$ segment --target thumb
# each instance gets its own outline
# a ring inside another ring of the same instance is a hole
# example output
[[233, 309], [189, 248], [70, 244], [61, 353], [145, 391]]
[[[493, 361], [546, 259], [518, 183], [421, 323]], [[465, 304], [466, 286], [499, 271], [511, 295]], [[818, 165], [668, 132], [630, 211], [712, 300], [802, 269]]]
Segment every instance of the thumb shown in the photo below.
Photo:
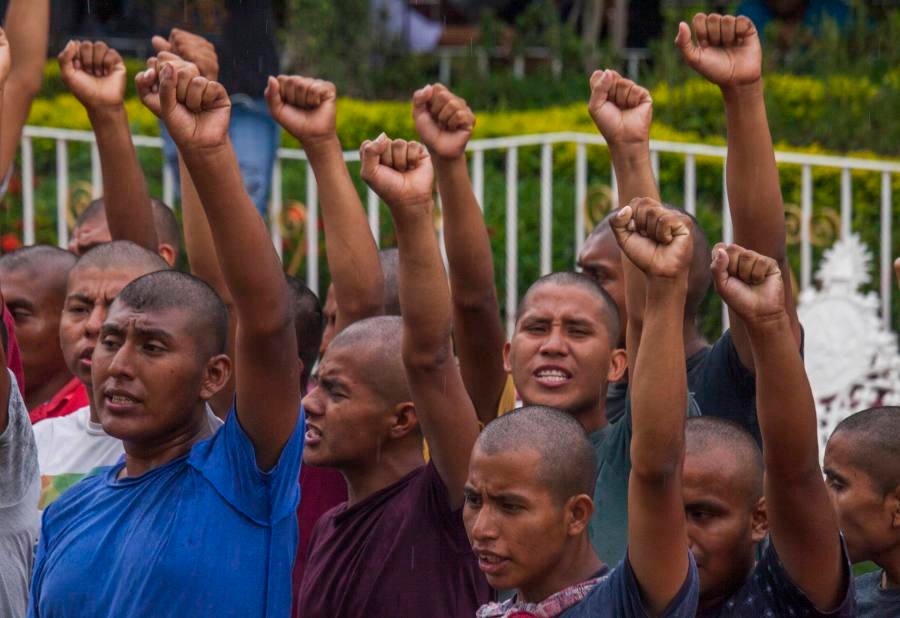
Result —
[[175, 71], [173, 65], [169, 63], [164, 63], [160, 71], [159, 82], [159, 91], [161, 112], [163, 116], [168, 115], [177, 105]]
[[163, 37], [158, 35], [154, 35], [151, 40], [152, 46], [156, 52], [171, 51], [172, 47], [171, 43], [167, 39]]
[[267, 81], [267, 86], [264, 92], [264, 96], [267, 102], [270, 112], [274, 115], [276, 112], [283, 104], [281, 96], [280, 85], [277, 79], [270, 75]]
[[77, 48], [77, 44], [73, 41], [70, 40], [59, 54], [58, 59], [62, 74], [70, 73], [73, 68], [73, 61]]
[[730, 276], [728, 272], [729, 260], [728, 254], [723, 243], [719, 243], [712, 249], [712, 258], [711, 267], [712, 276], [717, 292], [721, 295], [726, 286]]
[[684, 59], [687, 63], [692, 65], [699, 60], [700, 49], [693, 42], [690, 28], [686, 22], [683, 21], [679, 23], [678, 32], [675, 40], [675, 44], [681, 52]]
[[413, 93], [413, 117], [416, 118], [424, 113], [428, 113], [428, 106], [433, 94], [433, 87], [429, 84]]
[[594, 109], [602, 105], [607, 101], [609, 94], [610, 87], [614, 78], [613, 74], [609, 70], [598, 71], [594, 72], [590, 80], [591, 90], [591, 95], [589, 103], [589, 107]]
[[369, 180], [373, 178], [378, 167], [381, 154], [388, 148], [389, 144], [386, 134], [382, 132], [374, 141], [366, 140], [361, 146], [360, 150], [361, 170], [361, 174], [364, 180]]
[[619, 210], [614, 217], [610, 218], [610, 226], [618, 243], [622, 246], [632, 233], [628, 226], [632, 224], [633, 214], [633, 210], [630, 205], [626, 205]]

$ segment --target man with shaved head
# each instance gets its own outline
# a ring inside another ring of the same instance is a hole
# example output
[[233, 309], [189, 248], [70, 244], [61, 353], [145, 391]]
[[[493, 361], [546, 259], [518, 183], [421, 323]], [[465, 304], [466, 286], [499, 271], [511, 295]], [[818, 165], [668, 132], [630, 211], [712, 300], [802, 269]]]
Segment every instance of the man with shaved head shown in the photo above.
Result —
[[[313, 531], [296, 609], [299, 616], [404, 616], [469, 617], [492, 595], [468, 545], [460, 511], [469, 457], [478, 432], [477, 416], [465, 390], [451, 346], [451, 301], [432, 222], [433, 169], [426, 151], [420, 144], [382, 137], [361, 146], [362, 177], [391, 208], [397, 231], [399, 250], [399, 290], [402, 318], [391, 316], [371, 318], [350, 324], [332, 340], [320, 362], [317, 385], [304, 399], [308, 427], [304, 464], [337, 468], [347, 480], [348, 501], [323, 514]], [[431, 458], [427, 465], [422, 454], [422, 437], [428, 440]]]
[[61, 351], [59, 337], [59, 324], [66, 292], [68, 273], [77, 259], [71, 253], [52, 246], [38, 245], [19, 249], [0, 258], [0, 282], [7, 306], [15, 320], [17, 338], [22, 351], [24, 369], [28, 379], [25, 394], [25, 400], [33, 423], [49, 418], [68, 415], [87, 404], [87, 393], [82, 383], [71, 374]]
[[86, 389], [89, 402], [67, 416], [50, 419], [37, 424], [35, 430], [42, 480], [41, 507], [45, 507], [76, 482], [96, 469], [116, 463], [124, 452], [121, 441], [105, 432], [101, 425], [92, 389], [92, 357], [97, 346], [100, 328], [114, 299], [127, 284], [145, 274], [170, 268], [161, 257], [129, 241], [114, 241], [96, 246], [79, 259], [69, 272], [65, 297], [59, 325], [59, 344], [68, 370]]
[[824, 457], [824, 469], [833, 504], [837, 512], [852, 562], [872, 561], [880, 568], [855, 579], [859, 616], [879, 618], [900, 615], [900, 407], [886, 406], [861, 411], [842, 421], [829, 438]]

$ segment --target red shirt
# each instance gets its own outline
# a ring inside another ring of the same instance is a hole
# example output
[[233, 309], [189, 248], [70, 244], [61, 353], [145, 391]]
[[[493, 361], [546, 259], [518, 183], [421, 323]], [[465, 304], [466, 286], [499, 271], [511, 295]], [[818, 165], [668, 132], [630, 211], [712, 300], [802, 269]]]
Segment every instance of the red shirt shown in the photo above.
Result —
[[65, 385], [48, 401], [36, 407], [28, 413], [33, 424], [48, 418], [61, 417], [72, 413], [90, 404], [85, 385], [81, 381], [74, 377]]
[[15, 335], [15, 326], [14, 319], [8, 310], [4, 305], [3, 310], [3, 321], [7, 331], [8, 337], [8, 343], [6, 351], [7, 364], [8, 368], [12, 371], [16, 378], [20, 392], [24, 395], [25, 389], [24, 374], [20, 352]]

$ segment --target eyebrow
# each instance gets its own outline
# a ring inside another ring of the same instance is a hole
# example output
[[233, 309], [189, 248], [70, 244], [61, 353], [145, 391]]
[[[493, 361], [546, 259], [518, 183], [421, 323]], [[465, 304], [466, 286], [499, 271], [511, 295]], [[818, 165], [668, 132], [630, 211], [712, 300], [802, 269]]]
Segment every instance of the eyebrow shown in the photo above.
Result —
[[[139, 337], [146, 339], [158, 339], [167, 343], [175, 342], [175, 338], [172, 334], [162, 329], [157, 328], [135, 327], [134, 330]], [[112, 334], [122, 334], [125, 330], [120, 325], [111, 322], [104, 324], [101, 328], [101, 333]]]
[[685, 509], [699, 509], [721, 513], [727, 510], [724, 506], [717, 502], [706, 500], [698, 500], [694, 501], [691, 501], [685, 504]]
[[66, 299], [66, 303], [72, 301], [76, 301], [81, 302], [87, 304], [92, 304], [96, 301], [94, 299], [84, 294], [80, 293], [74, 293], [69, 295]]
[[32, 310], [34, 309], [34, 305], [31, 301], [24, 298], [14, 298], [6, 297], [6, 303], [7, 307], [12, 308], [17, 308], [19, 307], [27, 309]]
[[842, 483], [847, 484], [847, 480], [846, 478], [829, 467], [824, 467], [823, 471], [826, 477], [830, 477]]

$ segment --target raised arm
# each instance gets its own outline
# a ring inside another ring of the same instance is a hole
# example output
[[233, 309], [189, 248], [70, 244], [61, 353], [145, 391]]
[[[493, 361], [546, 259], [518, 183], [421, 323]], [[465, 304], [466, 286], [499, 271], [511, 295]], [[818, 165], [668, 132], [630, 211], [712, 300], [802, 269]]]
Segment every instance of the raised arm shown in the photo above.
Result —
[[357, 192], [344, 161], [342, 148], [336, 133], [336, 91], [333, 83], [299, 76], [269, 77], [266, 97], [272, 116], [286, 130], [300, 141], [315, 175], [319, 191], [328, 265], [337, 304], [336, 333], [356, 321], [383, 313], [384, 283], [376, 246]]
[[648, 198], [640, 198], [623, 207], [610, 222], [623, 252], [646, 277], [646, 312], [643, 331], [646, 345], [641, 346], [630, 382], [633, 432], [630, 448], [632, 466], [628, 492], [628, 556], [640, 587], [645, 606], [651, 614], [661, 614], [683, 586], [689, 570], [688, 543], [682, 495], [681, 471], [684, 454], [684, 425], [687, 390], [682, 328], [689, 269], [692, 255], [691, 222], [684, 214], [666, 208]]
[[[589, 106], [590, 115], [607, 143], [616, 177], [619, 205], [626, 205], [636, 198], [645, 197], [660, 201], [657, 185], [652, 170], [649, 141], [652, 118], [652, 102], [649, 92], [631, 80], [623, 78], [614, 70], [594, 71], [590, 79], [591, 95]], [[622, 260], [626, 294], [626, 307], [628, 315], [628, 327], [626, 331], [626, 348], [629, 364], [629, 374], [633, 374], [640, 343], [646, 295], [645, 276], [624, 255]]]
[[184, 90], [178, 88], [178, 77], [172, 64], [163, 62], [161, 70], [148, 69], [137, 77], [138, 88], [144, 103], [162, 119], [176, 144], [195, 185], [212, 233], [221, 270], [233, 299], [237, 325], [235, 360], [237, 412], [241, 425], [253, 443], [258, 467], [270, 470], [277, 462], [283, 448], [297, 426], [300, 403], [300, 379], [296, 353], [296, 340], [287, 287], [280, 262], [271, 243], [265, 224], [244, 189], [237, 161], [228, 138], [230, 102], [224, 87], [203, 77], [193, 77]]
[[111, 237], [115, 240], [130, 240], [154, 252], [158, 251], [158, 240], [155, 229], [149, 195], [133, 143], [124, 103], [126, 68], [119, 53], [102, 42], [70, 41], [58, 56], [63, 81], [79, 101], [85, 106], [95, 134], [101, 163], [105, 210]]
[[0, 117], [0, 178], [7, 174], [15, 158], [23, 128], [27, 120], [33, 100], [40, 90], [47, 55], [49, 24], [50, 0], [11, 0], [8, 5], [4, 24], [14, 61], [8, 75], [6, 86], [0, 94], [3, 108]]
[[[786, 252], [785, 213], [771, 135], [767, 120], [763, 91], [761, 47], [758, 32], [748, 17], [697, 14], [693, 19], [691, 30], [685, 22], [680, 23], [676, 42], [686, 63], [721, 90], [725, 106], [728, 154], [726, 164], [726, 185], [735, 243], [774, 259], [779, 265], [784, 279], [786, 308], [795, 345], [800, 346], [800, 327], [793, 298]], [[746, 329], [737, 315], [730, 311], [732, 339], [742, 364], [753, 371], [753, 357]], [[698, 42], [692, 42], [692, 31]]]
[[433, 170], [430, 157], [421, 143], [392, 140], [383, 135], [374, 141], [365, 141], [361, 147], [362, 177], [389, 206], [395, 223], [400, 255], [399, 284], [401, 311], [403, 318], [403, 359], [419, 421], [428, 443], [432, 459], [448, 491], [453, 508], [461, 507], [471, 451], [478, 434], [477, 416], [464, 386], [450, 341], [452, 318], [450, 294], [433, 226]]
[[481, 422], [487, 424], [496, 417], [498, 404], [507, 379], [503, 364], [502, 351], [505, 340], [494, 279], [493, 259], [488, 235], [483, 216], [473, 191], [466, 162], [465, 149], [475, 124], [475, 117], [465, 101], [440, 84], [427, 86], [415, 92], [413, 98], [413, 115], [418, 135], [429, 151], [436, 171], [443, 215], [444, 237], [449, 271], [453, 313], [453, 333], [462, 377]]
[[746, 326], [756, 368], [756, 390], [758, 417], [762, 435], [765, 466], [765, 494], [771, 540], [791, 579], [801, 588], [816, 607], [823, 610], [835, 608], [841, 603], [847, 588], [846, 574], [839, 537], [839, 529], [819, 464], [817, 421], [814, 399], [793, 334], [792, 322], [786, 309], [783, 277], [775, 260], [739, 246], [718, 244], [713, 251], [713, 277], [718, 293]]

